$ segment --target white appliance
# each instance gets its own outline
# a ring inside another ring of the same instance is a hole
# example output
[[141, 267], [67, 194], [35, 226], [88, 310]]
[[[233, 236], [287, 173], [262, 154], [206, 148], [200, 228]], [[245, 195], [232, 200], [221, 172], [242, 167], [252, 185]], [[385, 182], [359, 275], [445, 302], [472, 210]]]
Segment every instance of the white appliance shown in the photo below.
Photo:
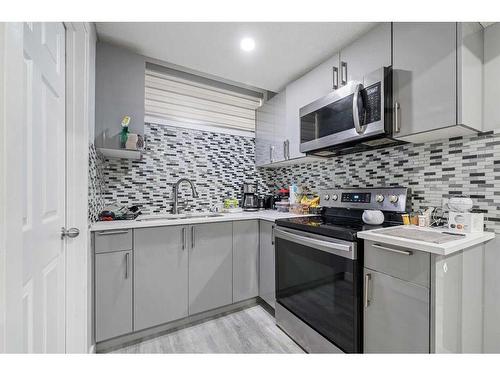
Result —
[[480, 213], [460, 212], [450, 211], [449, 214], [448, 226], [450, 230], [451, 229], [462, 232], [468, 233], [483, 232], [484, 228], [484, 214]]

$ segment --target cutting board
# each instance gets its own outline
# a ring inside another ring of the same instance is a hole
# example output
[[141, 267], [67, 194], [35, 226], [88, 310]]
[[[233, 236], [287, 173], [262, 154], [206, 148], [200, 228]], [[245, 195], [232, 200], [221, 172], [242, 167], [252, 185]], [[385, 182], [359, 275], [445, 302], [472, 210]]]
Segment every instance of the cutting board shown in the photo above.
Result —
[[464, 236], [454, 235], [444, 233], [425, 230], [421, 230], [416, 228], [397, 228], [390, 228], [382, 230], [377, 231], [377, 233], [395, 237], [397, 237], [414, 240], [426, 242], [430, 243], [441, 244], [462, 239], [464, 239]]

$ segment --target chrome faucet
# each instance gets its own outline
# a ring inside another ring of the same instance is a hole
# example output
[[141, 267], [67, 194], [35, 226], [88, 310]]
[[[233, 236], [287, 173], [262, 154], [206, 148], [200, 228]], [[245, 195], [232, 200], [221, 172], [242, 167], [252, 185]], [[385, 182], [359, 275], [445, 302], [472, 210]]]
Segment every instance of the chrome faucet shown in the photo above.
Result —
[[178, 214], [178, 199], [179, 185], [183, 182], [188, 182], [190, 185], [192, 190], [192, 194], [193, 198], [198, 198], [198, 194], [195, 187], [194, 183], [189, 179], [185, 178], [181, 178], [174, 184], [173, 189], [173, 202], [172, 213], [174, 214]]

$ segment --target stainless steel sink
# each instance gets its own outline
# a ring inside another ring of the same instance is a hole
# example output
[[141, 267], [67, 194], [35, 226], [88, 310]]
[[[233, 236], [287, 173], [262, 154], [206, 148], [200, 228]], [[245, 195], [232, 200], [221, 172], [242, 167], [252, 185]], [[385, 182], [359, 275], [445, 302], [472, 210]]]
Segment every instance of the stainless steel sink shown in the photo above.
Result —
[[178, 215], [170, 214], [145, 215], [140, 216], [135, 220], [140, 221], [145, 221], [166, 220], [179, 220], [188, 219], [203, 218], [207, 218], [222, 217], [222, 214], [212, 213], [194, 213], [192, 214], [176, 214]]

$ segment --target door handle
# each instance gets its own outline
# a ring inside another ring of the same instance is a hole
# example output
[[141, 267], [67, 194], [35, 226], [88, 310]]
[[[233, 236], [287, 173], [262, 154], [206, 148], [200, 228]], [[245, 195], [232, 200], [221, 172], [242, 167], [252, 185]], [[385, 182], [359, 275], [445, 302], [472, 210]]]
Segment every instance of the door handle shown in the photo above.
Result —
[[341, 85], [346, 85], [347, 83], [347, 63], [343, 61], [341, 63]]
[[129, 255], [128, 251], [125, 255], [125, 279], [128, 279], [129, 273]]
[[400, 103], [397, 101], [395, 101], [394, 104], [394, 114], [393, 125], [393, 129], [395, 133], [399, 133], [401, 129], [400, 126], [400, 122], [399, 118], [400, 114]]
[[361, 123], [359, 113], [358, 101], [360, 94], [363, 89], [363, 85], [361, 84], [357, 84], [354, 91], [353, 100], [352, 110], [353, 114], [353, 120], [355, 127], [356, 132], [361, 135], [362, 134], [366, 131], [366, 125], [361, 125]]
[[184, 226], [181, 231], [182, 241], [182, 250], [185, 250], [186, 240], [186, 229]]
[[78, 228], [72, 228], [66, 229], [65, 227], [61, 227], [61, 239], [64, 239], [64, 237], [73, 238], [77, 237], [78, 236], [80, 232]]
[[333, 70], [333, 85], [332, 85], [334, 90], [338, 89], [338, 67], [335, 67], [334, 65]]
[[195, 246], [195, 226], [191, 226], [191, 248], [194, 248]]
[[370, 303], [369, 296], [369, 290], [371, 278], [371, 274], [367, 273], [365, 276], [364, 283], [364, 307], [366, 308], [368, 307]]
[[379, 249], [396, 253], [408, 256], [410, 256], [413, 254], [412, 251], [408, 251], [404, 250], [396, 249], [376, 244], [371, 245], [375, 248]]

